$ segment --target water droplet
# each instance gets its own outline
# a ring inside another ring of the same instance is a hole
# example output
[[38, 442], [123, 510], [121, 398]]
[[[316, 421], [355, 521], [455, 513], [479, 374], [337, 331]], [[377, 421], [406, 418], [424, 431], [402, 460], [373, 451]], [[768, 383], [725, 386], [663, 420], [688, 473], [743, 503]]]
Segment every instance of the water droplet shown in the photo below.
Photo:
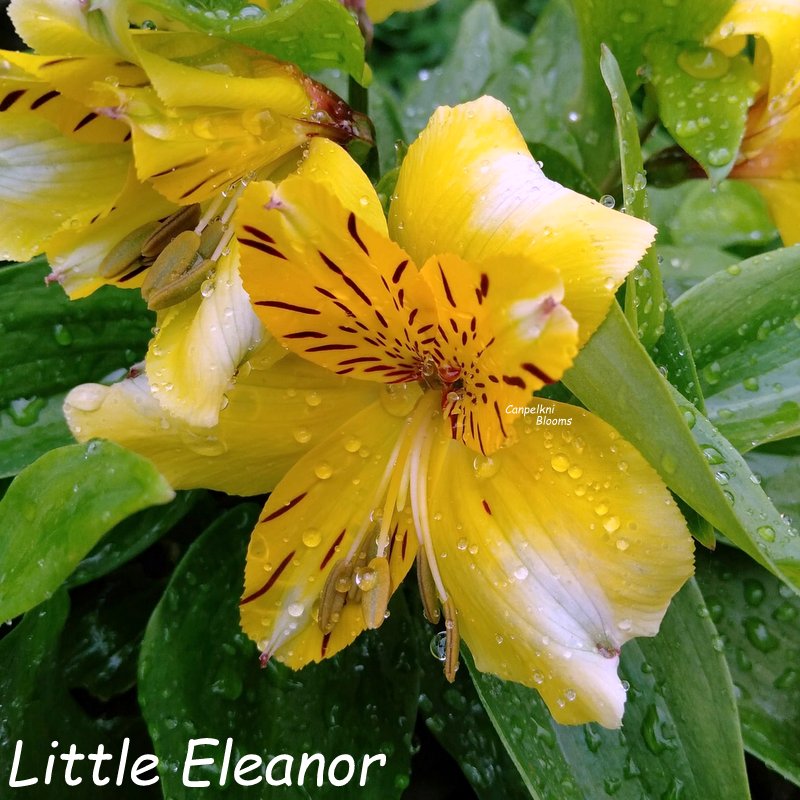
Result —
[[446, 660], [446, 651], [447, 633], [444, 631], [440, 631], [431, 638], [430, 645], [430, 650], [432, 654], [438, 661], [443, 662]]
[[314, 471], [317, 477], [321, 480], [326, 480], [330, 478], [333, 473], [333, 469], [328, 462], [321, 462], [317, 464]]
[[290, 616], [294, 618], [298, 618], [302, 616], [305, 610], [303, 604], [299, 603], [292, 603], [287, 607], [287, 612]]
[[764, 653], [772, 652], [779, 647], [779, 641], [769, 630], [763, 621], [757, 618], [751, 617], [746, 619], [744, 623], [745, 633], [748, 640], [756, 649]]
[[617, 549], [623, 552], [630, 548], [630, 543], [625, 538], [621, 538], [616, 541], [616, 545]]
[[567, 456], [562, 453], [558, 453], [551, 458], [551, 466], [553, 470], [559, 473], [566, 472], [570, 466], [570, 462]]
[[311, 528], [302, 533], [302, 541], [305, 546], [309, 548], [315, 548], [322, 542], [322, 534], [317, 528]]
[[307, 443], [311, 440], [312, 436], [311, 432], [306, 428], [298, 428], [293, 432], [293, 436], [296, 441], [301, 444]]
[[356, 453], [360, 450], [361, 446], [361, 442], [357, 437], [351, 436], [346, 439], [344, 444], [344, 448], [347, 452], [352, 453]]
[[458, 540], [457, 544], [457, 548], [459, 551], [463, 551], [467, 549], [468, 543], [467, 539], [463, 537]]
[[201, 283], [200, 292], [203, 298], [208, 298], [214, 294], [215, 288], [215, 280], [212, 278], [208, 278]]
[[513, 573], [514, 577], [518, 580], [524, 580], [529, 576], [529, 572], [528, 568], [523, 565], [516, 567]]
[[682, 51], [677, 57], [677, 61], [682, 70], [692, 77], [704, 80], [720, 78], [727, 74], [730, 68], [730, 59], [717, 49], [705, 47], [696, 47]]
[[499, 471], [500, 465], [498, 460], [488, 456], [476, 456], [473, 462], [473, 467], [476, 477], [480, 479], [487, 479], [496, 475]]
[[606, 194], [601, 197], [599, 202], [607, 208], [613, 209], [615, 206], [615, 199], [613, 196]]
[[313, 391], [306, 394], [305, 399], [306, 404], [311, 407], [316, 407], [320, 405], [322, 401], [322, 397], [317, 391]]
[[64, 325], [59, 323], [54, 325], [53, 330], [54, 339], [60, 346], [67, 346], [71, 344], [73, 340], [72, 333]]
[[[608, 532], [612, 533], [619, 529], [620, 525], [619, 517], [615, 516], [611, 516], [606, 519], [603, 524], [604, 529]], [[624, 548], [620, 548], [620, 542], [623, 540], [618, 540], [617, 545], [618, 549], [626, 549]]]
[[385, 410], [394, 416], [401, 417], [407, 417], [413, 410], [421, 395], [419, 388], [414, 384], [403, 383], [405, 384], [392, 385], [384, 387], [380, 395], [381, 402]]
[[376, 570], [364, 567], [356, 570], [355, 577], [355, 584], [364, 592], [370, 592], [377, 584], [378, 578], [378, 574]]

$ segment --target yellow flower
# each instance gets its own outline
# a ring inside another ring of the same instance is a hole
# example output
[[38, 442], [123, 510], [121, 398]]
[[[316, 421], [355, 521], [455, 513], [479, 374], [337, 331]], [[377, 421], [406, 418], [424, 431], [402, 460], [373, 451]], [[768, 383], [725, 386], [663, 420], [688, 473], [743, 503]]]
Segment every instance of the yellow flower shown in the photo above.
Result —
[[151, 383], [165, 407], [199, 425], [215, 425], [224, 392], [236, 367], [261, 339], [262, 331], [238, 278], [238, 251], [229, 222], [237, 199], [247, 181], [295, 168], [309, 137], [323, 135], [344, 142], [364, 134], [363, 122], [337, 97], [290, 65], [261, 53], [202, 34], [183, 31], [129, 29], [125, 3], [66, 4], [55, 0], [13, 1], [10, 11], [20, 34], [43, 54], [3, 52], [0, 64], [0, 140], [4, 180], [0, 190], [5, 212], [0, 221], [0, 258], [24, 260], [44, 250], [58, 280], [72, 298], [83, 297], [105, 283], [141, 289], [158, 315], [157, 334], [147, 356]]
[[214, 454], [192, 457], [193, 432], [152, 405], [144, 376], [112, 387], [80, 386], [66, 400], [67, 417], [77, 437], [107, 436], [151, 457], [176, 486], [211, 485], [242, 493], [274, 488], [250, 542], [241, 610], [243, 628], [263, 652], [296, 668], [331, 655], [383, 621], [389, 599], [415, 560], [427, 618], [445, 620], [442, 655], [449, 679], [456, 674], [459, 638], [466, 640], [480, 669], [538, 688], [559, 722], [620, 725], [625, 693], [617, 674], [619, 647], [632, 637], [656, 633], [670, 599], [692, 572], [692, 542], [682, 517], [653, 468], [605, 422], [576, 407], [532, 398], [532, 392], [559, 378], [605, 315], [617, 288], [653, 240], [653, 228], [565, 189], [545, 178], [503, 104], [487, 98], [437, 112], [404, 161], [387, 223], [372, 184], [341, 148], [321, 140], [313, 143], [303, 169], [279, 183], [251, 183], [236, 212], [244, 282], [263, 321], [275, 338], [240, 377], [212, 434]]
[[786, 246], [800, 242], [800, 5], [790, 0], [737, 0], [709, 42], [731, 54], [744, 46], [747, 35], [756, 35], [755, 65], [763, 86], [759, 98], [749, 113], [747, 126], [738, 161], [730, 176], [748, 182], [761, 193], [770, 209]]

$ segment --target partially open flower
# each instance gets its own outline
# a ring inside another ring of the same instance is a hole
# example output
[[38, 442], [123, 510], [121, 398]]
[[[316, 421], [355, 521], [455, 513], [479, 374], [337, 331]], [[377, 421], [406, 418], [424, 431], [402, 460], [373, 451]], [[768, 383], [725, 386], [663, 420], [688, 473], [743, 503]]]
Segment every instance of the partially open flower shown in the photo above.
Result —
[[[388, 224], [370, 181], [342, 149], [326, 141], [315, 141], [304, 169], [279, 183], [253, 182], [244, 192], [235, 214], [245, 285], [268, 331], [293, 354], [254, 368], [237, 384], [214, 432], [217, 454], [193, 460], [181, 440], [192, 433], [138, 398], [143, 388], [130, 381], [111, 387], [78, 387], [67, 399], [67, 416], [77, 437], [106, 436], [152, 457], [176, 486], [211, 485], [243, 492], [274, 487], [249, 546], [241, 613], [244, 630], [260, 645], [263, 660], [275, 657], [296, 669], [329, 656], [351, 643], [362, 630], [381, 626], [390, 598], [415, 560], [426, 615], [433, 623], [444, 617], [441, 654], [448, 679], [456, 675], [460, 639], [467, 641], [479, 668], [539, 689], [557, 720], [619, 726], [626, 694], [617, 673], [621, 645], [634, 636], [655, 634], [671, 597], [692, 573], [692, 542], [684, 521], [661, 480], [635, 449], [600, 419], [576, 407], [533, 398], [533, 392], [559, 379], [607, 313], [617, 288], [653, 240], [654, 228], [563, 188], [545, 177], [502, 103], [485, 98], [462, 106], [438, 110], [403, 162]], [[166, 430], [171, 445], [164, 455], [151, 442]]]
[[709, 43], [733, 53], [744, 47], [747, 35], [756, 35], [755, 64], [762, 86], [758, 100], [749, 112], [747, 127], [737, 163], [730, 176], [755, 186], [767, 202], [786, 246], [800, 242], [800, 5], [790, 0], [737, 0], [711, 38]]
[[[73, 298], [87, 295], [105, 283], [141, 289], [151, 309], [159, 311], [158, 331], [147, 358], [153, 387], [166, 407], [200, 425], [214, 425], [224, 390], [237, 366], [259, 341], [262, 333], [238, 278], [238, 252], [230, 223], [237, 199], [248, 182], [296, 168], [310, 137], [327, 136], [341, 142], [370, 135], [369, 125], [337, 97], [294, 67], [257, 51], [194, 32], [129, 28], [125, 3], [71, 4], [37, 0], [34, 15], [29, 3], [14, 0], [10, 11], [21, 35], [40, 53], [3, 52], [0, 64], [0, 141], [3, 145], [4, 179], [0, 193], [6, 212], [0, 220], [0, 258], [24, 260], [44, 250], [53, 269], [53, 276]], [[207, 337], [209, 327], [218, 334], [216, 345], [198, 344], [197, 336]]]

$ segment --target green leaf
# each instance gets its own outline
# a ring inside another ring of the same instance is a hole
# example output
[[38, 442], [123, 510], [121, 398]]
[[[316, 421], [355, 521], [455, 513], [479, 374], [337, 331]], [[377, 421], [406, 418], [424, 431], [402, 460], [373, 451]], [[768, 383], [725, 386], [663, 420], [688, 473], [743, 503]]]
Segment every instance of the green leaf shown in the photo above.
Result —
[[[622, 186], [625, 212], [643, 220], [648, 220], [646, 185], [637, 121], [628, 92], [617, 62], [610, 50], [605, 45], [601, 45], [601, 72], [609, 92], [615, 116], [620, 155]], [[651, 349], [664, 331], [664, 295], [655, 248], [650, 248], [633, 271], [627, 276], [625, 292], [625, 314], [631, 326], [647, 349]]]
[[662, 277], [668, 297], [673, 302], [683, 293], [720, 270], [739, 262], [737, 256], [714, 247], [704, 245], [686, 246], [658, 245], [658, 252]]
[[740, 553], [728, 548], [723, 548], [713, 556], [700, 555], [697, 566], [697, 579], [721, 639], [735, 686], [745, 748], [788, 779], [800, 786], [800, 648], [800, 600], [773, 577]]
[[[45, 765], [51, 754], [67, 752], [73, 742], [78, 753], [94, 753], [101, 744], [115, 759], [114, 767], [107, 762], [101, 769], [101, 775], [115, 782], [123, 737], [132, 737], [129, 765], [149, 749], [139, 718], [117, 717], [105, 708], [102, 719], [93, 719], [77, 704], [65, 681], [60, 649], [64, 638], [62, 631], [69, 611], [69, 600], [66, 593], [62, 591], [26, 615], [18, 625], [0, 641], [0, 709], [0, 784], [8, 785], [16, 742], [21, 739], [23, 747], [18, 779], [39, 778], [38, 784], [16, 792], [36, 800], [62, 800], [74, 793], [82, 800], [101, 800], [109, 796], [109, 787], [96, 786], [92, 780], [93, 764], [85, 760], [75, 763], [72, 777], [81, 779], [80, 788], [66, 786], [64, 779], [64, 764], [57, 760], [52, 783], [48, 786], [43, 783]], [[112, 790], [120, 797], [150, 798], [158, 795], [133, 785], [126, 776], [121, 787]], [[53, 741], [60, 743], [57, 751], [50, 746]]]
[[[260, 671], [256, 646], [240, 631], [238, 607], [248, 539], [259, 509], [251, 504], [236, 507], [216, 521], [191, 548], [178, 567], [149, 624], [142, 649], [140, 668], [140, 702], [161, 763], [164, 794], [172, 799], [240, 797], [243, 790], [232, 783], [231, 768], [225, 788], [219, 788], [219, 773], [226, 737], [233, 738], [234, 761], [247, 753], [258, 754], [266, 761], [280, 752], [293, 756], [293, 779], [297, 779], [301, 753], [323, 753], [328, 767], [335, 755], [387, 754], [386, 767], [371, 766], [365, 789], [358, 789], [359, 767], [346, 797], [398, 798], [408, 782], [411, 738], [419, 695], [419, 676], [411, 629], [401, 595], [392, 605], [390, 618], [380, 630], [363, 636], [335, 658], [295, 673], [275, 662]], [[195, 768], [191, 778], [212, 780], [211, 788], [204, 790], [183, 786], [182, 771], [189, 737], [212, 736], [223, 743], [217, 748], [205, 748], [203, 755], [216, 756], [216, 767]], [[254, 798], [309, 798], [341, 797], [341, 791], [326, 781], [321, 788], [308, 788], [317, 776], [313, 765], [304, 785], [276, 789], [263, 782], [247, 791]], [[285, 765], [276, 767], [276, 776], [283, 776]]]
[[796, 490], [800, 483], [800, 439], [782, 441], [747, 453], [746, 458], [754, 475], [777, 508], [788, 518], [796, 522], [800, 522], [800, 493]]
[[645, 65], [644, 46], [650, 40], [700, 42], [713, 30], [732, 4], [734, 0], [707, 0], [700, 5], [694, 0], [671, 0], [643, 3], [639, 0], [572, 0], [579, 23], [584, 65], [583, 97], [578, 106], [583, 112], [577, 127], [588, 172], [593, 179], [602, 180], [607, 172], [613, 144], [611, 140], [613, 121], [608, 104], [604, 102], [604, 91], [599, 66], [601, 44], [605, 44], [614, 52], [629, 91], [633, 91], [641, 82], [640, 69]]
[[634, 336], [618, 307], [613, 305], [609, 316], [582, 351], [564, 378], [565, 383], [587, 407], [611, 424], [642, 453], [672, 490], [739, 547], [787, 582], [800, 587], [800, 548], [785, 522], [759, 486], [743, 458], [698, 410], [665, 380]]
[[[562, 159], [580, 167], [584, 161], [574, 132], [574, 118], [581, 86], [582, 58], [575, 16], [568, 0], [550, 0], [545, 7], [528, 40], [505, 68], [498, 71], [485, 87], [484, 92], [510, 105], [515, 121], [527, 141], [538, 143], [532, 147], [535, 156], [545, 162], [546, 174], [548, 162], [553, 160], [549, 153], [558, 153]], [[600, 192], [579, 190], [595, 198], [599, 198]], [[548, 147], [549, 151], [542, 151], [541, 145]]]
[[[716, 188], [708, 181], [693, 181], [676, 195], [683, 198], [674, 215], [667, 225], [672, 242], [678, 245], [707, 245], [720, 248], [739, 246], [763, 246], [777, 239], [775, 226], [763, 199], [753, 186], [739, 181], [726, 181]], [[676, 190], [664, 190], [665, 194]]]
[[800, 248], [786, 248], [749, 259], [715, 274], [683, 295], [676, 303], [676, 311], [695, 354], [710, 419], [727, 438], [742, 452], [763, 443], [800, 434]]
[[139, 648], [148, 620], [166, 585], [166, 579], [150, 575], [143, 565], [136, 563], [93, 586], [72, 593], [73, 611], [66, 624], [62, 645], [63, 674], [70, 687], [82, 687], [98, 698], [105, 700], [125, 692], [135, 685]]
[[84, 557], [69, 577], [68, 586], [73, 587], [87, 583], [105, 575], [137, 556], [161, 538], [193, 510], [204, 495], [201, 491], [178, 492], [174, 499], [166, 505], [145, 509], [123, 520], [99, 541], [88, 555]]
[[180, 0], [142, 0], [143, 4], [154, 8], [194, 29], [242, 44], [267, 53], [279, 59], [297, 64], [305, 73], [326, 69], [342, 69], [359, 81], [365, 81], [364, 42], [353, 15], [338, 0], [293, 0], [272, 10], [266, 10], [247, 0], [196, 0], [190, 4]]
[[546, 176], [561, 185], [592, 198], [600, 198], [600, 192], [591, 180], [572, 162], [557, 151], [542, 143], [528, 143], [529, 151], [537, 160]]
[[716, 633], [696, 584], [691, 580], [673, 600], [656, 639], [639, 638], [623, 646], [619, 673], [629, 684], [623, 727], [613, 732], [595, 725], [563, 726], [556, 724], [536, 691], [476, 671], [471, 658], [467, 660], [476, 688], [498, 732], [536, 800], [578, 800], [606, 796], [627, 800], [646, 798], [680, 798], [684, 800], [719, 798], [746, 800], [749, 796], [733, 690], [725, 660], [715, 647]]
[[657, 96], [661, 122], [684, 150], [697, 160], [714, 182], [718, 183], [729, 174], [734, 165], [744, 133], [748, 112], [759, 87], [752, 64], [747, 56], [742, 54], [730, 58], [715, 48], [702, 47], [698, 42], [683, 45], [673, 41], [658, 40], [649, 44], [646, 48], [651, 83]]
[[103, 379], [114, 371], [126, 368], [144, 355], [154, 319], [137, 293], [108, 286], [81, 300], [70, 301], [60, 286], [44, 284], [49, 269], [43, 257], [28, 263], [5, 267], [0, 272], [0, 330], [4, 345], [0, 355], [0, 475], [13, 475], [50, 449], [72, 442], [61, 409], [64, 392], [78, 383]]
[[51, 451], [21, 473], [13, 482], [0, 503], [0, 529], [5, 533], [0, 540], [0, 620], [9, 620], [35, 606], [51, 595], [106, 532], [127, 516], [146, 507], [166, 502], [174, 496], [171, 489], [150, 462], [110, 442], [93, 442], [86, 445], [73, 445]]
[[477, 0], [463, 16], [456, 39], [448, 57], [441, 66], [423, 72], [409, 90], [403, 104], [404, 112], [403, 124], [406, 134], [406, 141], [412, 141], [425, 126], [434, 110], [441, 105], [453, 105], [474, 99], [484, 93], [484, 87], [493, 75], [506, 68], [512, 55], [524, 45], [524, 39], [516, 32], [502, 25], [495, 6], [488, 0]]

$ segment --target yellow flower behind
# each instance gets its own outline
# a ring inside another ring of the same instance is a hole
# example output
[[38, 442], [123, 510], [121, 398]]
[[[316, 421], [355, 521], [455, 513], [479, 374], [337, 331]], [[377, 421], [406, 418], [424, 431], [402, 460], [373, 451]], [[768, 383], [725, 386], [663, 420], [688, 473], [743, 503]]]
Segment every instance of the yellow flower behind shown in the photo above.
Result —
[[85, 4], [38, 0], [33, 4], [14, 0], [9, 10], [19, 32], [39, 53], [4, 52], [0, 73], [0, 139], [4, 179], [0, 193], [6, 212], [0, 220], [0, 258], [24, 260], [44, 250], [54, 275], [73, 299], [87, 295], [105, 283], [142, 290], [151, 308], [158, 311], [157, 332], [147, 357], [152, 387], [165, 407], [196, 425], [214, 425], [234, 371], [259, 343], [264, 333], [242, 288], [238, 272], [238, 251], [230, 221], [239, 195], [249, 181], [296, 168], [310, 136], [327, 136], [342, 142], [369, 135], [364, 122], [337, 97], [292, 66], [248, 48], [190, 31], [129, 29], [126, 2]]
[[791, 0], [737, 0], [708, 43], [734, 53], [743, 46], [748, 35], [756, 35], [755, 65], [762, 83], [760, 96], [750, 111], [738, 161], [730, 176], [755, 186], [765, 199], [786, 246], [800, 242], [800, 4]]
[[[241, 611], [243, 628], [261, 647], [262, 659], [277, 658], [295, 668], [328, 657], [383, 621], [389, 599], [415, 561], [426, 615], [433, 622], [444, 616], [444, 672], [453, 680], [463, 637], [480, 669], [538, 688], [558, 722], [620, 725], [626, 695], [617, 673], [620, 647], [633, 636], [655, 635], [670, 599], [692, 572], [692, 541], [680, 513], [653, 468], [606, 423], [579, 408], [533, 398], [532, 392], [560, 378], [613, 303], [615, 290], [652, 242], [654, 228], [549, 182], [529, 152], [506, 107], [489, 97], [471, 103], [437, 111], [403, 163], [388, 222], [369, 180], [343, 150], [326, 141], [315, 141], [304, 169], [279, 183], [255, 182], [244, 191], [236, 213], [244, 283], [267, 330], [292, 354], [265, 363], [240, 378], [214, 432], [219, 459], [191, 459], [184, 426], [136, 398], [142, 389], [129, 380], [113, 387], [78, 387], [67, 399], [66, 414], [77, 437], [106, 436], [151, 456], [177, 486], [212, 484], [235, 491], [274, 488], [250, 542]], [[167, 458], [155, 447], [156, 430], [166, 430], [172, 447]], [[276, 420], [285, 420], [283, 436], [274, 441]], [[275, 465], [293, 464], [281, 478]]]
[[396, 12], [408, 12], [420, 10], [428, 7], [434, 4], [438, 0], [366, 0], [366, 13], [373, 22], [378, 23], [383, 21]]

